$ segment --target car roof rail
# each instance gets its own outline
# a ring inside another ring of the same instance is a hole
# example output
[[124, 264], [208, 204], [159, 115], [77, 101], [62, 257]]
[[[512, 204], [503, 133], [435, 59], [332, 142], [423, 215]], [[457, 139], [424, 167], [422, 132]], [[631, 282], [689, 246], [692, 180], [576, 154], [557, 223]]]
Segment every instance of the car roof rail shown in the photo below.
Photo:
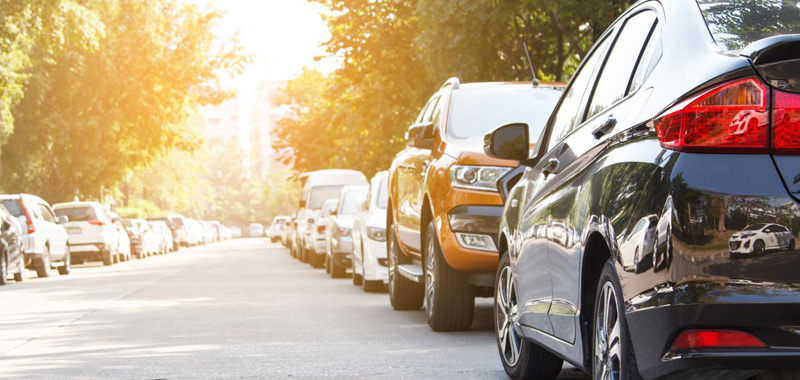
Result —
[[452, 77], [448, 79], [447, 80], [441, 87], [442, 88], [447, 87], [445, 86], [452, 85], [453, 90], [454, 89], [458, 89], [460, 86], [460, 81], [458, 77]]

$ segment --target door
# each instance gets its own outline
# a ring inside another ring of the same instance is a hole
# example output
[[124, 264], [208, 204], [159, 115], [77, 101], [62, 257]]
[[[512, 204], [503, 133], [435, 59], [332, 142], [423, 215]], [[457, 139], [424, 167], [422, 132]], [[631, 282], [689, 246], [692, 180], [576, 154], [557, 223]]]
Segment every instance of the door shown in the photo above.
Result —
[[40, 203], [39, 205], [39, 210], [44, 222], [45, 228], [47, 232], [51, 256], [55, 259], [62, 259], [66, 252], [67, 240], [67, 235], [65, 230], [61, 225], [57, 224], [57, 219], [51, 209], [47, 205]]
[[[646, 45], [656, 25], [657, 15], [654, 10], [648, 9], [631, 15], [623, 21], [616, 36], [610, 35], [602, 42], [609, 45], [608, 52], [599, 62], [599, 69], [589, 82], [588, 91], [576, 113], [574, 131], [556, 145], [555, 156], [558, 168], [550, 180], [552, 196], [548, 221], [551, 226], [557, 226], [565, 231], [566, 239], [549, 239], [549, 251], [553, 285], [553, 304], [549, 313], [556, 337], [571, 343], [575, 341], [581, 290], [580, 284], [583, 247], [580, 240], [584, 233], [585, 222], [590, 217], [589, 212], [602, 213], [606, 211], [587, 210], [591, 195], [591, 173], [589, 169], [603, 152], [606, 141], [611, 135], [632, 126], [623, 124], [636, 98], [636, 88], [631, 87], [633, 77]], [[630, 261], [632, 262], [636, 244], [632, 241]], [[610, 213], [608, 218], [615, 218], [624, 213]], [[617, 222], [628, 223], [623, 221], [610, 220], [613, 227]]]
[[[398, 208], [399, 240], [407, 248], [416, 253], [421, 252], [421, 225], [421, 218], [422, 204], [424, 197], [424, 172], [431, 159], [431, 150], [409, 146], [401, 153], [397, 168], [398, 188], [398, 196], [397, 200]], [[437, 93], [430, 99], [416, 124], [430, 123], [440, 97]]]

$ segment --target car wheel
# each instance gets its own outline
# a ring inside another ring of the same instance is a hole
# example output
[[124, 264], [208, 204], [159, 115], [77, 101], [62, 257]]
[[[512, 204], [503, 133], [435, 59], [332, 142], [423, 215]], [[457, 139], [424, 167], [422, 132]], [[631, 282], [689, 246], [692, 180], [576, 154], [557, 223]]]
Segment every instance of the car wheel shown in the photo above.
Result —
[[538, 345], [524, 339], [518, 329], [517, 319], [519, 315], [519, 309], [516, 288], [508, 254], [502, 254], [496, 276], [496, 289], [494, 301], [494, 330], [496, 334], [496, 340], [502, 363], [507, 375], [512, 379], [524, 379], [551, 380], [557, 378], [561, 371], [563, 365], [563, 361]]
[[6, 285], [7, 283], [8, 267], [8, 262], [6, 253], [2, 253], [1, 255], [0, 253], [0, 285]]
[[427, 314], [429, 326], [435, 331], [457, 331], [469, 329], [473, 320], [475, 298], [473, 286], [467, 282], [463, 274], [452, 269], [447, 263], [439, 246], [434, 222], [430, 221], [425, 236], [426, 244], [423, 258], [425, 262], [424, 272], [425, 284], [425, 309]]
[[795, 250], [796, 246], [796, 242], [795, 241], [793, 237], [789, 244], [788, 249], [788, 250], [792, 251]]
[[318, 269], [322, 268], [324, 265], [325, 260], [326, 256], [318, 254], [314, 251], [310, 251], [311, 260], [311, 263], [310, 263], [313, 268]]
[[765, 252], [765, 244], [763, 240], [756, 240], [753, 245], [753, 252], [754, 256], [760, 256], [764, 254]]
[[[353, 285], [357, 286], [361, 286], [364, 280], [363, 274], [363, 270], [360, 273], [356, 271], [355, 263], [356, 261], [355, 255], [354, 254], [351, 260], [351, 269], [353, 274], [352, 277], [352, 281]], [[363, 268], [363, 264], [362, 267]]]
[[102, 253], [102, 261], [104, 266], [109, 266], [113, 265], [114, 261], [114, 256], [110, 253], [112, 252], [108, 251]]
[[639, 247], [636, 247], [634, 255], [634, 260], [633, 264], [634, 268], [634, 273], [638, 274], [640, 271], [640, 252]]
[[36, 267], [37, 277], [42, 278], [49, 277], [50, 273], [51, 265], [50, 254], [49, 247], [45, 245], [43, 253], [37, 263]]
[[25, 259], [24, 254], [20, 251], [18, 262], [18, 266], [17, 271], [14, 275], [14, 279], [16, 282], [20, 282], [24, 281], [25, 276], [24, 276], [26, 268], [25, 265]]
[[593, 373], [595, 379], [608, 379], [635, 380], [642, 379], [639, 375], [630, 335], [628, 330], [624, 312], [621, 287], [613, 263], [610, 259], [605, 265], [598, 284], [594, 314], [593, 333]]
[[331, 261], [330, 257], [326, 254], [324, 257], [324, 262], [326, 274], [329, 274], [330, 276], [331, 270]]
[[422, 306], [424, 298], [424, 291], [423, 284], [417, 283], [406, 278], [399, 274], [398, 270], [399, 260], [399, 249], [394, 229], [391, 225], [388, 230], [388, 252], [389, 280], [389, 294], [392, 307], [396, 310], [417, 310]]
[[60, 275], [69, 275], [71, 270], [71, 254], [69, 248], [68, 246], [67, 248], [63, 264], [57, 268]]

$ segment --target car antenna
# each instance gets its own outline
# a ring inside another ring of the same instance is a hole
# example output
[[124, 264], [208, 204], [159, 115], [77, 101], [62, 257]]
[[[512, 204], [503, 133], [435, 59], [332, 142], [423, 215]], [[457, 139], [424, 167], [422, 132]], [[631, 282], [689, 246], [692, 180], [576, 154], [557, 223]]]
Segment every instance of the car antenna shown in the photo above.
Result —
[[538, 87], [539, 83], [539, 81], [536, 75], [534, 67], [528, 50], [528, 46], [526, 42], [523, 42], [523, 46], [526, 56], [532, 75], [532, 83], [534, 88]]

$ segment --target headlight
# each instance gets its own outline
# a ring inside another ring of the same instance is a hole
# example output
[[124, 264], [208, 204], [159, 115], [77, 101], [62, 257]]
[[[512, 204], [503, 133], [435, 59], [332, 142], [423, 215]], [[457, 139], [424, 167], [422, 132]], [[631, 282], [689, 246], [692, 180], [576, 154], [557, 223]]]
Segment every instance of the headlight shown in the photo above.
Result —
[[453, 187], [467, 189], [497, 192], [497, 180], [513, 169], [505, 167], [473, 166], [453, 166], [451, 169], [451, 182]]
[[367, 234], [370, 239], [377, 241], [381, 241], [381, 242], [386, 240], [386, 231], [384, 228], [374, 227], [368, 227], [367, 230]]
[[742, 233], [740, 237], [744, 239], [744, 238], [748, 238], [752, 237], [756, 235], [755, 233]]

